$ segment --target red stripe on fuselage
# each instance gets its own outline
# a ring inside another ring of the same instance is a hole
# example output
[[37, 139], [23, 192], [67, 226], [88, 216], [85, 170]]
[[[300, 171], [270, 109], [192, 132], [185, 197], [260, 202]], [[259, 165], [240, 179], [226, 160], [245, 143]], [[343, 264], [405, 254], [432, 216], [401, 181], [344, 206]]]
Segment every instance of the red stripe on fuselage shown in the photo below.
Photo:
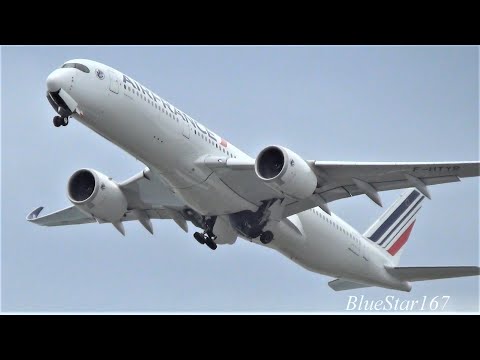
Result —
[[387, 251], [393, 256], [400, 250], [407, 241], [413, 228], [413, 226], [415, 222], [415, 219], [412, 223], [406, 230], [397, 240]]

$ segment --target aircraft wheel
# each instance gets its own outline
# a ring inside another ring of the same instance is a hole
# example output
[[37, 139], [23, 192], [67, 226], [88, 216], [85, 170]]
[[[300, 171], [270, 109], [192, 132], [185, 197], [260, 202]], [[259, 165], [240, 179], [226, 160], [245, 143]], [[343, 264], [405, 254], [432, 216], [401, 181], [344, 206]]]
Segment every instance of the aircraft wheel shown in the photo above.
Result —
[[194, 238], [201, 244], [205, 244], [205, 239], [203, 235], [204, 234], [198, 233], [200, 232], [195, 232], [194, 234]]
[[59, 116], [55, 116], [53, 119], [53, 123], [55, 127], [60, 127], [63, 123], [63, 119]]
[[260, 237], [260, 241], [264, 244], [266, 244], [270, 243], [273, 239], [273, 233], [270, 231], [265, 231], [267, 232], [263, 232]]
[[209, 238], [205, 240], [205, 243], [210, 249], [215, 250], [217, 248], [217, 244], [214, 241]]

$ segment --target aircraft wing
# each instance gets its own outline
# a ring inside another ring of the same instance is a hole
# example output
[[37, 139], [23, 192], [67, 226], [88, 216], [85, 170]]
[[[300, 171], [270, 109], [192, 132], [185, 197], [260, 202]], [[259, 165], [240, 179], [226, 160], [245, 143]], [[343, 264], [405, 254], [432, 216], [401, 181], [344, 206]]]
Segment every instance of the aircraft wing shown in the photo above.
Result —
[[[27, 220], [38, 225], [51, 227], [54, 226], [75, 225], [80, 224], [93, 223], [98, 222], [96, 218], [83, 212], [74, 206], [68, 207], [43, 216], [39, 216], [44, 207], [39, 207], [34, 210], [27, 216]], [[176, 212], [176, 209], [164, 208], [157, 208], [155, 209], [148, 209], [144, 210], [150, 219], [174, 219], [171, 212]], [[138, 220], [133, 210], [128, 210], [122, 221]]]
[[[480, 162], [359, 162], [317, 161], [311, 160], [307, 162], [317, 176], [318, 186], [314, 194], [308, 198], [303, 200], [285, 199], [285, 209], [282, 216], [286, 217], [319, 206], [328, 212], [327, 203], [340, 199], [365, 194], [378, 204], [382, 205], [378, 192], [398, 189], [415, 187], [426, 196], [431, 198], [427, 186], [458, 181], [462, 178], [480, 176]], [[246, 160], [210, 157], [205, 160], [205, 165], [214, 170], [223, 182], [239, 195], [257, 205], [263, 200], [285, 197], [281, 194], [272, 189], [256, 176], [254, 166], [254, 160]]]
[[[316, 191], [328, 202], [369, 192], [363, 188], [362, 183], [367, 183], [377, 191], [382, 191], [415, 187], [425, 186], [460, 181], [460, 178], [478, 176], [480, 175], [480, 162], [433, 162], [429, 163], [413, 162], [339, 162], [332, 162], [312, 161], [320, 186]], [[420, 180], [419, 184], [415, 180]]]
[[27, 217], [27, 221], [43, 226], [53, 226], [72, 225], [79, 224], [92, 223], [97, 222], [95, 218], [87, 215], [74, 206], [69, 207], [61, 210], [56, 211], [47, 215], [42, 216], [38, 217], [44, 208], [45, 207], [41, 206], [32, 211]]
[[[128, 210], [122, 221], [139, 220], [139, 212], [149, 219], [173, 219], [184, 231], [188, 231], [187, 224], [181, 212], [186, 207], [166, 186], [158, 177], [144, 171], [121, 183], [119, 185], [127, 199], [128, 205]], [[73, 206], [66, 208], [40, 217], [43, 207], [39, 207], [32, 211], [27, 217], [27, 221], [43, 226], [57, 226], [83, 224], [88, 223], [101, 222], [101, 221]]]

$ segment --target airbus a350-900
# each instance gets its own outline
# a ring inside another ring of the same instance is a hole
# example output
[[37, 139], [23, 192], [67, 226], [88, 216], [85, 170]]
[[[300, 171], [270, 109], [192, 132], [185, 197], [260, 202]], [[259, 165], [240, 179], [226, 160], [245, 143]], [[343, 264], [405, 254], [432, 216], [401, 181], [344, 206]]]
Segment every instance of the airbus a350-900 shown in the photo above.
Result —
[[[172, 219], [187, 233], [189, 222], [199, 229], [193, 236], [199, 243], [213, 250], [220, 244], [234, 244], [238, 237], [274, 249], [309, 270], [336, 278], [328, 283], [336, 291], [373, 286], [410, 291], [412, 281], [479, 275], [479, 266], [431, 267], [398, 267], [400, 256], [412, 230], [425, 197], [430, 198], [428, 186], [458, 181], [462, 178], [479, 176], [479, 162], [423, 162], [413, 163], [367, 162], [347, 162], [306, 160], [291, 150], [279, 145], [268, 146], [252, 158], [132, 78], [106, 65], [86, 59], [69, 60], [47, 77], [47, 99], [58, 114], [53, 120], [55, 127], [66, 126], [72, 117], [137, 158], [146, 166], [143, 171], [122, 182], [118, 182], [96, 170], [83, 168], [77, 171], [68, 179], [67, 194], [73, 206], [40, 217], [42, 206], [27, 215], [28, 221], [42, 226], [58, 226], [89, 223], [110, 223], [125, 236], [123, 222], [136, 220], [153, 234], [152, 219]], [[340, 199], [364, 194], [381, 206], [380, 191], [409, 188], [363, 235], [331, 212], [327, 204]]]

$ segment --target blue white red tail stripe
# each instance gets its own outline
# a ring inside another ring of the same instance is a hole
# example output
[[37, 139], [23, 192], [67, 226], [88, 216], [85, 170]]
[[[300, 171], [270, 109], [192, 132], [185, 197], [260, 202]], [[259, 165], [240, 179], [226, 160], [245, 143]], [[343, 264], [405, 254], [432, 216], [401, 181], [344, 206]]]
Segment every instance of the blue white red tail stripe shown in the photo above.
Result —
[[411, 194], [400, 204], [398, 206], [391, 214], [378, 228], [369, 238], [374, 242], [378, 241], [391, 226], [405, 211], [420, 195], [420, 194], [417, 190], [413, 190]]
[[370, 227], [364, 235], [379, 246], [388, 252], [392, 256], [397, 255], [407, 241], [413, 228], [419, 210], [425, 197], [417, 189], [409, 189]]
[[385, 244], [385, 246], [388, 246], [388, 243], [384, 243], [394, 238], [396, 234], [392, 236], [392, 234], [396, 233], [399, 228], [401, 228], [401, 224], [406, 224], [411, 219], [416, 216], [416, 214], [420, 209], [421, 208], [420, 203], [423, 201], [424, 197], [421, 197], [409, 210], [403, 217], [392, 229], [384, 238], [379, 244], [381, 246]]
[[402, 234], [392, 245], [387, 251], [390, 255], [395, 256], [395, 255], [403, 246], [407, 241], [413, 228], [415, 221], [415, 219], [409, 226]]

